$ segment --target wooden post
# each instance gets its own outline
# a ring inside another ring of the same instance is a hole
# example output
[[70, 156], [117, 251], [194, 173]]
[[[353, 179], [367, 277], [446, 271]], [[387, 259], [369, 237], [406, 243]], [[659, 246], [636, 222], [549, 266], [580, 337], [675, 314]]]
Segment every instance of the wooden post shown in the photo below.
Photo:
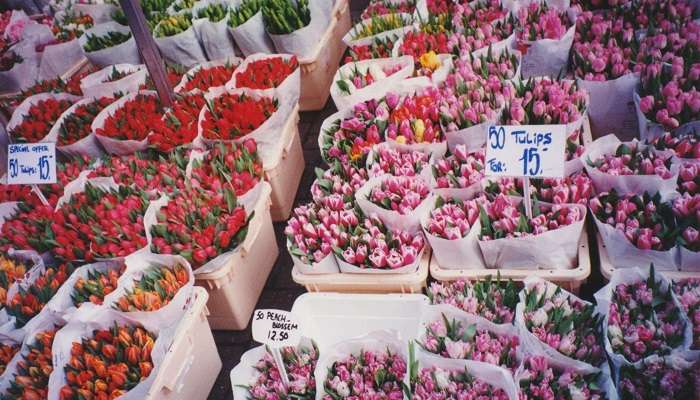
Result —
[[149, 30], [142, 10], [138, 0], [120, 0], [121, 7], [123, 9], [139, 51], [157, 90], [162, 105], [166, 107], [172, 107], [173, 101], [172, 89], [167, 78], [167, 75], [161, 55]]

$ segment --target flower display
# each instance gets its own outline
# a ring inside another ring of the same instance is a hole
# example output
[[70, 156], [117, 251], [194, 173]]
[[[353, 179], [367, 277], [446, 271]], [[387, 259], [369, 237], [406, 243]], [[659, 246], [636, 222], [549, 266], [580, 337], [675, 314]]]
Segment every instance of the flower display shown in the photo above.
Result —
[[35, 399], [48, 398], [48, 389], [49, 377], [53, 371], [52, 348], [53, 343], [58, 327], [39, 332], [33, 338], [34, 343], [28, 346], [28, 352], [24, 354], [17, 364], [14, 376], [9, 378], [11, 382], [6, 394], [9, 398], [20, 399]]
[[205, 92], [211, 88], [225, 85], [231, 78], [234, 72], [239, 65], [238, 63], [231, 63], [227, 62], [227, 64], [209, 67], [202, 67], [192, 74], [187, 76], [187, 80], [184, 86], [183, 90], [188, 92], [197, 89]]
[[517, 14], [517, 22], [516, 35], [518, 40], [525, 41], [535, 41], [543, 39], [548, 39], [557, 40], [561, 39], [572, 25], [572, 23], [566, 13], [550, 7], [545, 3], [532, 2], [525, 7], [520, 8]]
[[83, 46], [84, 52], [92, 52], [116, 46], [125, 42], [132, 38], [131, 32], [126, 33], [110, 31], [107, 34], [100, 36], [88, 33], [86, 42]]
[[206, 101], [202, 93], [176, 97], [172, 107], [165, 113], [161, 122], [153, 126], [153, 131], [148, 136], [149, 145], [163, 152], [167, 152], [178, 146], [186, 145], [192, 142], [197, 136], [197, 125], [200, 111], [205, 105]]
[[176, 35], [185, 31], [192, 27], [192, 14], [189, 12], [184, 12], [167, 17], [159, 22], [153, 31], [154, 37], [159, 38], [168, 37]]
[[84, 398], [92, 398], [117, 397], [125, 394], [149, 376], [153, 369], [153, 362], [151, 358], [151, 354], [157, 337], [143, 328], [136, 326], [119, 324], [115, 322], [112, 328], [94, 330], [91, 336], [82, 338], [81, 342], [73, 342], [70, 361], [63, 368], [65, 372], [66, 384], [60, 389], [59, 398], [65, 400]]
[[394, 74], [404, 67], [399, 64], [389, 66], [381, 67], [375, 64], [371, 64], [365, 68], [360, 67], [356, 65], [351, 69], [349, 74], [346, 76], [340, 73], [340, 79], [336, 81], [336, 85], [341, 92], [347, 95], [351, 94], [356, 90], [364, 88]]
[[653, 148], [640, 145], [636, 142], [619, 144], [614, 154], [606, 154], [595, 160], [586, 160], [589, 165], [604, 173], [615, 176], [634, 175], [656, 175], [664, 179], [672, 178], [670, 157], [664, 157], [656, 153]]
[[693, 163], [682, 163], [679, 170], [678, 187], [678, 191], [681, 193], [688, 193], [692, 195], [698, 194], [700, 191], [700, 165]]
[[245, 70], [235, 72], [235, 82], [237, 88], [266, 89], [276, 88], [282, 84], [288, 76], [292, 74], [300, 65], [294, 55], [288, 60], [282, 57], [273, 57], [259, 60], [252, 62], [247, 65]]
[[425, 243], [423, 237], [419, 235], [412, 235], [405, 231], [389, 231], [377, 217], [371, 216], [361, 221], [359, 225], [352, 230], [347, 245], [342, 247], [339, 246], [333, 249], [338, 259], [361, 268], [386, 269], [395, 269], [411, 265], [417, 261]]
[[674, 293], [678, 299], [683, 310], [687, 315], [690, 322], [693, 326], [693, 341], [691, 347], [692, 350], [696, 350], [700, 349], [700, 279], [696, 278], [686, 278], [674, 282], [672, 287]]
[[262, 2], [258, 0], [244, 0], [237, 6], [231, 6], [230, 11], [228, 25], [233, 28], [235, 28], [243, 24], [259, 12], [262, 4]]
[[21, 279], [29, 269], [25, 263], [19, 260], [7, 256], [3, 254], [0, 254], [0, 304], [4, 305], [7, 301], [7, 292], [12, 284], [19, 279]]
[[163, 307], [173, 300], [178, 291], [189, 282], [189, 274], [186, 268], [182, 264], [177, 264], [171, 267], [163, 266], [151, 266], [145, 271], [139, 280], [135, 281], [132, 289], [127, 291], [125, 295], [119, 298], [113, 307], [123, 312], [142, 311], [155, 311]]
[[321, 152], [326, 161], [338, 160], [344, 162], [357, 161], [365, 156], [374, 145], [379, 143], [384, 139], [378, 125], [385, 125], [389, 114], [388, 107], [385, 101], [369, 100], [353, 106], [351, 116], [337, 120], [321, 134], [323, 138]]
[[555, 289], [546, 282], [541, 281], [531, 288], [524, 288], [524, 321], [526, 328], [544, 344], [573, 359], [598, 366], [605, 360], [605, 352], [598, 340], [602, 318], [595, 310], [595, 305], [587, 304], [566, 293], [559, 286]]
[[271, 354], [267, 350], [254, 367], [259, 374], [251, 385], [247, 387], [248, 393], [252, 400], [268, 400], [270, 396], [284, 398], [293, 398], [301, 400], [312, 400], [316, 398], [316, 386], [314, 373], [319, 354], [316, 344], [311, 346], [283, 347], [280, 351], [290, 385], [285, 387], [280, 377], [280, 373]]
[[[592, 181], [585, 171], [582, 170], [564, 178], [544, 178], [531, 181], [531, 195], [541, 201], [558, 204], [570, 204], [575, 203], [587, 205], [589, 200], [593, 195], [593, 188]], [[511, 178], [500, 178], [496, 180], [490, 181], [485, 190], [488, 193], [494, 195], [501, 193], [509, 195], [519, 196], [523, 196], [522, 180]]]
[[329, 400], [352, 397], [363, 398], [375, 397], [398, 400], [403, 398], [402, 382], [407, 371], [406, 361], [399, 355], [388, 350], [381, 352], [376, 352], [368, 350], [362, 350], [358, 355], [352, 354], [343, 359], [334, 361], [330, 367], [326, 379], [323, 384], [326, 394], [322, 395], [322, 400]]
[[542, 356], [533, 356], [524, 360], [522, 372], [517, 377], [519, 389], [518, 400], [570, 399], [595, 400], [602, 400], [607, 398], [606, 394], [599, 386], [597, 382], [600, 373], [585, 374], [574, 370], [564, 370], [550, 366], [546, 358]]
[[658, 193], [654, 195], [644, 194], [643, 196], [630, 194], [620, 195], [614, 189], [609, 192], [603, 192], [589, 201], [589, 208], [598, 220], [623, 232], [628, 241], [639, 249], [646, 250], [667, 251], [675, 245], [675, 236], [673, 232], [675, 228], [675, 223], [670, 205], [661, 202], [661, 198]]
[[631, 362], [636, 362], [652, 355], [665, 355], [682, 344], [684, 339], [685, 322], [681, 319], [681, 310], [675, 305], [671, 288], [656, 278], [652, 266], [648, 279], [630, 283], [620, 283], [614, 289], [612, 296], [608, 317], [607, 337], [614, 352], [623, 356]]
[[449, 240], [455, 240], [466, 236], [479, 218], [479, 202], [484, 202], [483, 198], [464, 201], [457, 199], [437, 197], [435, 204], [435, 208], [432, 210], [425, 226], [427, 232], [437, 237]]
[[575, 71], [575, 75], [589, 81], [603, 81], [615, 79], [632, 72], [633, 68], [632, 59], [636, 56], [633, 38], [634, 33], [632, 29], [624, 30], [618, 26], [619, 20], [611, 20], [602, 15], [587, 11], [578, 16], [575, 39], [572, 49], [571, 58]]
[[412, 380], [411, 384], [413, 395], [412, 400], [427, 399], [439, 399], [444, 398], [465, 399], [472, 398], [477, 399], [486, 398], [496, 400], [507, 400], [509, 397], [503, 389], [494, 387], [485, 381], [477, 378], [470, 374], [468, 370], [445, 370], [438, 367], [421, 368], [417, 373], [417, 376]]
[[115, 156], [103, 158], [101, 164], [94, 169], [88, 174], [88, 178], [107, 177], [112, 177], [118, 185], [137, 187], [148, 191], [157, 190], [163, 192], [170, 192], [176, 189], [181, 189], [185, 187], [185, 170], [188, 162], [187, 155], [182, 152], [173, 152], [166, 156], [158, 155], [148, 152], [119, 157]]
[[39, 314], [43, 308], [56, 293], [60, 287], [74, 271], [74, 266], [69, 263], [64, 263], [54, 267], [47, 267], [43, 273], [26, 288], [20, 288], [16, 294], [10, 299], [7, 306], [8, 314], [16, 318], [15, 327], [20, 328], [24, 326], [35, 316]]
[[409, 31], [404, 35], [403, 40], [399, 48], [399, 55], [408, 55], [412, 56], [417, 60], [427, 53], [432, 52], [436, 54], [447, 54], [452, 52], [452, 49], [448, 47], [448, 35], [444, 32], [429, 33], [424, 31]]
[[349, 163], [342, 163], [336, 159], [327, 170], [315, 169], [316, 179], [311, 187], [311, 193], [314, 201], [318, 203], [324, 202], [326, 198], [336, 194], [342, 195], [343, 200], [346, 205], [354, 203], [355, 193], [361, 186], [365, 184], [368, 178], [368, 171], [364, 168], [359, 168]]
[[437, 104], [441, 96], [439, 91], [435, 88], [428, 88], [421, 93], [401, 98], [394, 93], [388, 93], [385, 98], [390, 111], [386, 133], [386, 138], [401, 144], [428, 143], [436, 143], [444, 140], [439, 123], [439, 112]]
[[189, 185], [193, 188], [200, 188], [208, 191], [217, 192], [227, 188], [233, 188], [235, 196], [240, 196], [246, 193], [262, 180], [263, 172], [262, 162], [258, 155], [256, 141], [247, 138], [242, 144], [232, 143], [217, 143], [206, 153], [202, 159], [193, 161]]
[[120, 263], [119, 268], [112, 268], [104, 271], [96, 270], [89, 270], [86, 277], [80, 277], [75, 281], [71, 295], [72, 302], [75, 307], [79, 307], [84, 303], [89, 302], [98, 305], [103, 304], [104, 298], [115, 290], [118, 284], [118, 280], [124, 272], [126, 268], [125, 263]]
[[503, 282], [500, 278], [500, 274], [495, 280], [490, 274], [486, 279], [476, 281], [458, 280], [450, 282], [431, 282], [427, 292], [432, 304], [447, 304], [462, 310], [468, 313], [478, 315], [494, 323], [501, 324], [509, 324], [513, 322], [515, 309], [518, 302], [518, 289], [513, 281]]
[[385, 209], [395, 211], [402, 215], [408, 214], [418, 207], [429, 195], [429, 189], [423, 180], [418, 178], [402, 177], [392, 177], [383, 178], [379, 185], [372, 188], [368, 196], [368, 200], [377, 205]]
[[107, 97], [103, 97], [86, 104], [83, 104], [74, 109], [72, 113], [64, 118], [58, 132], [58, 140], [57, 145], [61, 146], [65, 146], [73, 144], [86, 137], [92, 133], [91, 125], [94, 119], [100, 112], [115, 100]]
[[677, 198], [673, 202], [673, 210], [679, 222], [680, 236], [677, 240], [678, 243], [691, 251], [696, 252], [700, 251], [700, 194], [691, 195], [687, 193]]
[[452, 17], [452, 29], [457, 32], [463, 31], [465, 34], [452, 34], [449, 39], [451, 48], [457, 47], [461, 54], [468, 53], [484, 48], [508, 38], [514, 32], [514, 20], [507, 18], [508, 10], [504, 8], [500, 1], [492, 0], [473, 2], [464, 5], [460, 4], [455, 5]]
[[456, 145], [453, 152], [445, 158], [437, 160], [432, 166], [432, 172], [435, 179], [437, 188], [466, 188], [481, 181], [484, 176], [484, 157], [485, 153], [482, 149], [474, 153], [468, 153], [465, 145]]
[[586, 91], [578, 87], [576, 83], [564, 80], [560, 81], [547, 78], [532, 79], [515, 84], [515, 98], [510, 101], [503, 113], [501, 122], [510, 125], [544, 124], [565, 124], [573, 122], [582, 117], [587, 109], [588, 95]]
[[389, 147], [377, 147], [373, 156], [370, 171], [372, 175], [376, 176], [384, 174], [389, 174], [395, 176], [406, 176], [411, 177], [419, 175], [423, 168], [427, 167], [429, 160], [429, 154], [418, 151], [404, 151]]
[[675, 156], [682, 159], [700, 159], [700, 137], [694, 134], [675, 134], [668, 132], [663, 135], [653, 139], [650, 143], [655, 149], [660, 150], [672, 151]]
[[36, 102], [32, 104], [23, 116], [22, 122], [11, 129], [9, 133], [12, 138], [17, 142], [34, 143], [41, 141], [49, 132], [53, 125], [63, 112], [73, 105], [71, 101], [63, 99], [48, 98]]
[[52, 28], [52, 32], [56, 40], [61, 43], [80, 37], [88, 29], [93, 27], [94, 23], [94, 19], [89, 15], [81, 12], [71, 11], [64, 14], [60, 20], [55, 19]]
[[378, 38], [374, 38], [370, 44], [366, 45], [354, 45], [349, 47], [348, 54], [343, 60], [343, 64], [350, 62], [370, 59], [391, 57], [392, 50], [397, 39], [395, 34], [393, 39], [388, 37], [382, 39]]
[[46, 242], [42, 240], [42, 236], [50, 226], [53, 220], [54, 212], [54, 207], [39, 204], [23, 203], [19, 203], [16, 212], [8, 218], [6, 218], [0, 230], [0, 251], [4, 252], [11, 248], [26, 250], [35, 250], [40, 253], [47, 252], [50, 248]]
[[516, 73], [519, 66], [519, 62], [517, 56], [506, 48], [497, 54], [494, 54], [492, 46], [489, 46], [485, 54], [473, 56], [469, 62], [473, 71], [485, 79], [496, 77], [500, 80], [508, 80], [516, 78]]
[[368, 19], [374, 16], [378, 16], [390, 14], [405, 13], [410, 14], [415, 12], [416, 2], [412, 0], [396, 3], [392, 1], [382, 0], [378, 0], [374, 1], [371, 1], [361, 14], [361, 19]]
[[654, 399], [665, 400], [692, 398], [698, 390], [697, 366], [685, 368], [674, 365], [673, 361], [669, 361], [659, 358], [644, 361], [640, 369], [627, 366], [621, 367], [618, 388], [620, 400], [650, 400]]
[[232, 140], [241, 138], [259, 128], [272, 114], [278, 110], [278, 100], [266, 97], [257, 100], [247, 94], [233, 94], [225, 93], [207, 103], [201, 124], [204, 138], [214, 140]]
[[147, 135], [152, 131], [153, 127], [159, 125], [164, 111], [161, 106], [157, 96], [138, 94], [134, 98], [125, 102], [109, 116], [105, 118], [103, 126], [94, 132], [98, 135], [119, 140], [133, 140], [140, 141], [146, 139]]
[[[659, 2], [651, 0], [642, 0], [640, 1], [629, 2], [631, 7], [619, 7], [615, 9], [615, 17], [623, 19], [625, 28], [641, 29], [645, 30], [650, 27], [659, 32], [670, 32], [675, 31], [691, 22], [692, 20], [692, 7], [690, 2], [684, 0], [678, 1], [663, 1]], [[626, 1], [617, 5], [625, 5]]]
[[189, 190], [172, 196], [167, 204], [156, 213], [157, 223], [151, 226], [150, 231], [152, 238], [151, 251], [158, 254], [175, 254], [180, 255], [189, 261], [195, 269], [200, 267], [212, 259], [225, 252], [233, 250], [245, 239], [247, 232], [247, 227], [253, 214], [248, 215], [244, 207], [238, 204], [235, 194], [231, 188], [225, 188], [221, 191], [211, 192], [196, 190]]
[[426, 327], [426, 331], [418, 343], [424, 350], [444, 357], [456, 359], [465, 359], [483, 362], [503, 367], [514, 371], [519, 364], [516, 355], [516, 350], [519, 344], [519, 336], [499, 335], [484, 329], [479, 329], [476, 324], [466, 325], [455, 319], [450, 319], [443, 313], [441, 318], [430, 322]]

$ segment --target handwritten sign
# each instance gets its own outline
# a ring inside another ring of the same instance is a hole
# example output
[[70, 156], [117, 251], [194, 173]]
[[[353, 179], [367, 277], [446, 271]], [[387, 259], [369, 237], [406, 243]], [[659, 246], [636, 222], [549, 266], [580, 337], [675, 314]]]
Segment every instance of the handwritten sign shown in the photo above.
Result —
[[252, 331], [254, 340], [260, 343], [276, 348], [288, 346], [297, 346], [301, 337], [301, 325], [298, 318], [290, 312], [280, 310], [268, 309], [254, 311]]
[[489, 126], [487, 137], [487, 144], [485, 164], [487, 176], [531, 177], [538, 178], [560, 178], [564, 176], [566, 129], [565, 125], [544, 125], [500, 126]]
[[33, 144], [9, 144], [7, 154], [7, 184], [49, 184], [57, 182], [56, 173], [56, 154], [55, 143], [37, 143]]

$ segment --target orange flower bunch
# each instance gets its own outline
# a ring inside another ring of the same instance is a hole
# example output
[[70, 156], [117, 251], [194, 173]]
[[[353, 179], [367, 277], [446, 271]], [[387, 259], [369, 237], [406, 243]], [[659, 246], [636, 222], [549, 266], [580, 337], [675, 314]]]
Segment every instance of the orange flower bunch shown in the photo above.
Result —
[[167, 305], [175, 296], [180, 288], [187, 284], [189, 280], [189, 274], [186, 268], [182, 264], [178, 264], [173, 267], [161, 266], [152, 266], [146, 270], [140, 280], [136, 281], [132, 290], [127, 290], [126, 295], [122, 296], [115, 305], [115, 308], [124, 312], [141, 311], [155, 311]]
[[99, 305], [103, 303], [104, 297], [116, 289], [119, 277], [122, 275], [126, 267], [123, 263], [119, 269], [111, 269], [105, 272], [95, 271], [89, 271], [87, 278], [80, 277], [76, 280], [71, 297], [74, 305], [78, 307], [85, 302], [90, 302]]
[[20, 348], [20, 344], [6, 344], [0, 343], [0, 375], [3, 374], [7, 366], [11, 360]]
[[23, 263], [8, 257], [0, 253], [0, 304], [5, 304], [7, 297], [7, 291], [12, 284], [18, 279], [19, 279], [26, 273], [28, 268]]
[[26, 289], [20, 289], [12, 298], [8, 307], [8, 313], [16, 318], [16, 327], [22, 327], [41, 311], [56, 293], [60, 287], [67, 279], [74, 270], [73, 264], [65, 263], [53, 268], [48, 268]]
[[17, 364], [17, 369], [6, 395], [2, 398], [30, 400], [35, 400], [46, 399], [48, 396], [48, 385], [49, 377], [53, 370], [52, 357], [52, 346], [55, 334], [59, 327], [38, 333], [35, 337], [35, 343], [28, 346], [29, 350]]
[[60, 400], [111, 400], [123, 395], [149, 376], [153, 368], [151, 354], [156, 337], [141, 327], [126, 325], [119, 325], [116, 321], [112, 328], [93, 331], [92, 338], [83, 338], [81, 342], [72, 342], [71, 359], [64, 367], [67, 384], [60, 389]]

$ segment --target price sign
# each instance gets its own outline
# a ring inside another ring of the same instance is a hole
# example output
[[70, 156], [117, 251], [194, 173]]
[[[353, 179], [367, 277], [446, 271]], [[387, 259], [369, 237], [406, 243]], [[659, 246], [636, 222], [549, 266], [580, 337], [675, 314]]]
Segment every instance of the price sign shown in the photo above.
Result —
[[298, 318], [290, 312], [280, 310], [268, 309], [254, 311], [252, 331], [254, 340], [274, 348], [289, 346], [297, 346], [301, 337], [301, 325]]
[[486, 176], [502, 176], [536, 178], [560, 178], [564, 176], [566, 134], [566, 127], [562, 125], [544, 125], [500, 126], [489, 126], [487, 137], [487, 145], [485, 162]]
[[57, 182], [56, 173], [56, 154], [55, 143], [37, 143], [33, 144], [9, 144], [7, 154], [8, 163], [7, 167], [7, 184], [49, 184]]

